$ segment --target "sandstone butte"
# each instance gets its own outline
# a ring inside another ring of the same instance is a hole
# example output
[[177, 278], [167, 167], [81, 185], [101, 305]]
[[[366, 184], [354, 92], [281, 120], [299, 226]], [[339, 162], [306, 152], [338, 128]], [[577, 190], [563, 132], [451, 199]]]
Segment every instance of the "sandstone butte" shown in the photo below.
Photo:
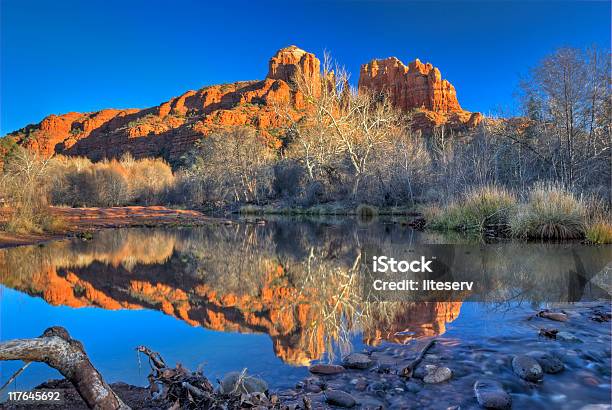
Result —
[[[321, 63], [315, 56], [293, 45], [280, 50], [270, 59], [268, 74], [264, 80], [208, 86], [196, 91], [189, 91], [155, 107], [143, 109], [108, 109], [86, 113], [71, 112], [63, 115], [50, 115], [37, 124], [29, 125], [6, 136], [4, 150], [14, 142], [45, 156], [61, 153], [65, 155], [86, 156], [93, 160], [119, 157], [127, 151], [137, 158], [156, 156], [175, 161], [192, 148], [195, 142], [210, 133], [234, 126], [253, 126], [273, 146], [280, 146], [281, 142], [278, 138], [285, 121], [285, 112], [299, 119], [306, 107], [303, 95], [293, 87], [292, 79], [298, 70], [304, 73], [305, 80], [321, 87]], [[406, 112], [415, 112], [413, 126], [427, 132], [435, 126], [446, 125], [457, 131], [476, 126], [483, 118], [481, 114], [464, 111], [459, 104], [454, 87], [442, 78], [439, 69], [416, 60], [406, 66], [395, 57], [374, 61], [362, 66], [359, 81], [359, 92], [386, 93], [396, 107]]]

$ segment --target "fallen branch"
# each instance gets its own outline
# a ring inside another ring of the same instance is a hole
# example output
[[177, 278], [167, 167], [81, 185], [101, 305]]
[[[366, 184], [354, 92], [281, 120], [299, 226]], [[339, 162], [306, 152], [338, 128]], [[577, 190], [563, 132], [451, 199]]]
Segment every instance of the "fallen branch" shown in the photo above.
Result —
[[12, 375], [2, 387], [0, 387], [0, 393], [16, 379], [31, 363], [31, 362], [27, 361], [29, 362], [25, 362], [25, 364]]
[[404, 377], [408, 378], [412, 377], [413, 372], [419, 364], [423, 359], [426, 352], [435, 344], [435, 339], [431, 339], [420, 351], [414, 360], [401, 370], [400, 375]]
[[123, 402], [103, 379], [100, 374], [91, 363], [80, 342], [71, 338], [66, 329], [59, 327], [49, 327], [39, 338], [9, 340], [0, 344], [0, 361], [11, 360], [20, 360], [28, 362], [43, 362], [59, 371], [66, 379], [70, 381], [89, 408], [96, 409], [129, 410], [130, 408]]

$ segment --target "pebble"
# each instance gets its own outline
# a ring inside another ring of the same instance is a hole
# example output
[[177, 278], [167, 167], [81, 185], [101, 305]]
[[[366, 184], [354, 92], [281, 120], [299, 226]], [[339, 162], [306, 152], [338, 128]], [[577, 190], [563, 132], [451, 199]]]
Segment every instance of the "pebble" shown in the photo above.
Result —
[[564, 365], [562, 361], [558, 358], [548, 353], [539, 351], [529, 352], [528, 356], [532, 357], [538, 362], [542, 369], [546, 373], [553, 374], [558, 373], [564, 370]]
[[406, 390], [413, 393], [418, 393], [422, 388], [420, 384], [412, 381], [410, 381], [406, 383]]
[[525, 380], [535, 382], [541, 380], [543, 376], [543, 372], [542, 368], [538, 362], [533, 358], [529, 356], [525, 355], [518, 355], [513, 358], [512, 363], [513, 371], [520, 377]]
[[350, 408], [356, 406], [356, 400], [349, 394], [343, 391], [339, 390], [326, 390], [325, 393], [326, 402], [333, 405], [341, 407]]
[[328, 364], [316, 364], [309, 367], [310, 372], [315, 374], [332, 375], [341, 373], [345, 370], [343, 366]]
[[488, 379], [482, 379], [476, 381], [474, 385], [474, 392], [478, 402], [483, 407], [493, 409], [510, 409], [512, 401], [510, 395], [505, 391], [500, 383], [496, 381]]
[[359, 369], [367, 369], [372, 366], [374, 362], [372, 361], [368, 355], [361, 353], [352, 353], [348, 355], [343, 359], [343, 366], [348, 368]]
[[426, 373], [423, 379], [424, 382], [430, 384], [440, 383], [449, 380], [452, 376], [452, 372], [450, 368], [446, 367], [440, 367], [433, 365], [428, 365], [425, 367]]
[[322, 391], [321, 387], [315, 384], [308, 384], [304, 387], [307, 392], [314, 393], [319, 393]]
[[368, 383], [364, 380], [359, 380], [355, 385], [355, 390], [360, 391], [364, 391], [367, 389], [368, 385]]

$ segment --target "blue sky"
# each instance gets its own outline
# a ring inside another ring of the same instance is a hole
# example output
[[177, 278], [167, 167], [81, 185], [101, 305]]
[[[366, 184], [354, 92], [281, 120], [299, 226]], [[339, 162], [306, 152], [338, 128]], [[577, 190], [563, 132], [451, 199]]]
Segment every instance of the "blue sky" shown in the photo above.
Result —
[[374, 58], [396, 56], [406, 63], [415, 58], [433, 63], [457, 89], [460, 103], [467, 109], [487, 114], [513, 111], [517, 82], [534, 64], [557, 47], [598, 45], [610, 49], [610, 2], [509, 2], [402, 2], [398, 1], [284, 2], [234, 2], [114, 0], [60, 1], [1, 0], [1, 52], [0, 135], [42, 119], [47, 114], [101, 109], [152, 106], [188, 90], [211, 84], [263, 78], [267, 71], [267, 61], [276, 50], [287, 45], [295, 44], [320, 56], [327, 50], [352, 73], [352, 79], [356, 84], [360, 65]]

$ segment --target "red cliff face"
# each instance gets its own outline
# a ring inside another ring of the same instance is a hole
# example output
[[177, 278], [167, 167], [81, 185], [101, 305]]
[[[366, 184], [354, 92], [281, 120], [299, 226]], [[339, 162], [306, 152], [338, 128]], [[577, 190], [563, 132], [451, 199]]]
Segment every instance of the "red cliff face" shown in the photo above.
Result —
[[[286, 119], [274, 108], [280, 104], [288, 107], [293, 118], [298, 118], [305, 107], [304, 97], [292, 84], [297, 73], [316, 90], [321, 86], [321, 63], [314, 55], [292, 45], [278, 51], [269, 61], [269, 69], [265, 80], [208, 86], [196, 91], [189, 91], [155, 107], [144, 109], [109, 109], [88, 113], [71, 113], [47, 116], [38, 124], [30, 125], [6, 136], [19, 144], [47, 156], [57, 154], [86, 156], [94, 160], [119, 157], [128, 151], [137, 158], [159, 156], [174, 161], [191, 149], [197, 140], [216, 131], [234, 126], [253, 126], [273, 146], [279, 146], [277, 129], [284, 126]], [[417, 129], [429, 129], [437, 125], [448, 124], [453, 128], [476, 126], [482, 118], [481, 114], [464, 111], [459, 105], [454, 87], [447, 81], [442, 79], [439, 70], [430, 64], [423, 64], [418, 60], [406, 66], [395, 57], [382, 60], [375, 60], [362, 66], [359, 84], [359, 92], [385, 92], [396, 107], [407, 112], [415, 110], [414, 124]]]
[[292, 82], [296, 75], [301, 72], [306, 80], [315, 84], [319, 82], [321, 70], [320, 65], [320, 61], [312, 54], [304, 51], [293, 45], [278, 51], [269, 61], [269, 70], [266, 78], [281, 80], [288, 83]]
[[358, 88], [360, 93], [372, 92], [385, 94], [394, 106], [405, 112], [414, 112], [414, 121], [417, 128], [422, 129], [447, 124], [452, 128], [464, 126], [468, 128], [476, 126], [482, 119], [482, 115], [478, 113], [471, 113], [463, 110], [458, 101], [455, 89], [447, 80], [443, 79], [439, 70], [428, 63], [424, 64], [417, 59], [407, 66], [395, 57], [391, 57], [381, 60], [374, 60], [361, 66]]
[[152, 108], [119, 110], [110, 109], [89, 113], [73, 113], [47, 116], [41, 123], [29, 126], [7, 135], [20, 144], [47, 157], [56, 153], [85, 156], [95, 160], [120, 156], [127, 151], [136, 157], [163, 156], [173, 161], [193, 147], [194, 142], [204, 136], [223, 128], [234, 126], [254, 126], [274, 146], [280, 142], [272, 136], [274, 129], [283, 125], [283, 120], [273, 107], [279, 104], [285, 104], [297, 110], [303, 108], [303, 97], [291, 84], [293, 76], [299, 72], [303, 73], [306, 80], [318, 83], [320, 76], [320, 62], [314, 55], [291, 45], [278, 51], [270, 60], [268, 77], [261, 81], [251, 81], [209, 86], [196, 91], [190, 91]]

